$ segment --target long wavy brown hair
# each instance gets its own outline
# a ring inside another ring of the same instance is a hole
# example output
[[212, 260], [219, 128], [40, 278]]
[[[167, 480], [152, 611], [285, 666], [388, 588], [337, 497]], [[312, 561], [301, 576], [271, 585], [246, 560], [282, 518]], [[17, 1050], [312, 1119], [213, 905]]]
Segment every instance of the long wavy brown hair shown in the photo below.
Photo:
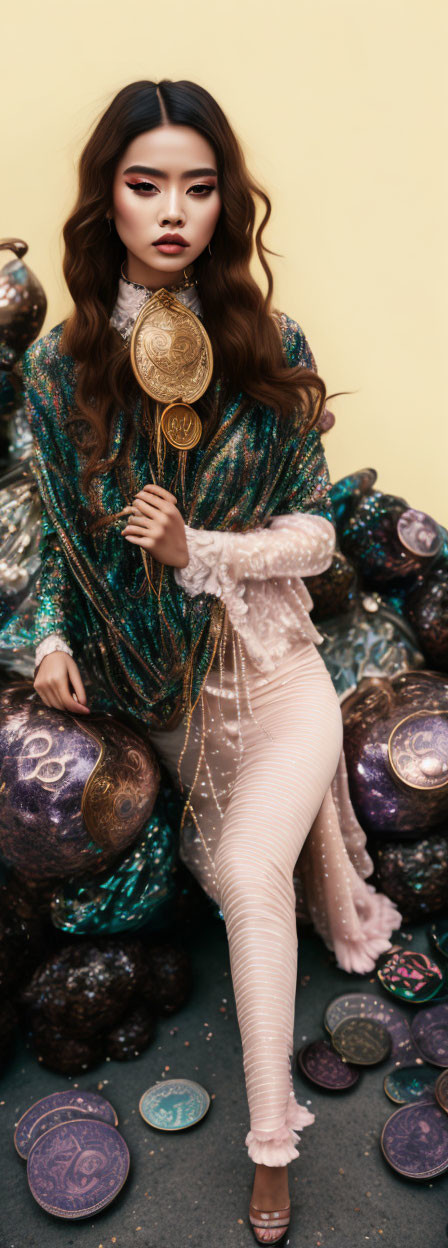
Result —
[[[83, 487], [88, 488], [91, 478], [117, 464], [127, 454], [133, 431], [132, 413], [142, 393], [131, 368], [129, 348], [110, 323], [126, 249], [114, 226], [109, 234], [105, 218], [112, 205], [113, 178], [117, 163], [135, 136], [164, 124], [186, 125], [198, 130], [210, 143], [216, 156], [221, 209], [213, 236], [211, 256], [207, 247], [194, 263], [194, 274], [214, 357], [214, 370], [208, 389], [196, 405], [203, 423], [202, 441], [209, 441], [218, 425], [224, 404], [237, 392], [273, 408], [283, 418], [298, 410], [304, 435], [318, 422], [326, 401], [326, 385], [314, 370], [288, 366], [283, 356], [279, 328], [271, 312], [273, 277], [265, 254], [276, 255], [261, 240], [271, 213], [271, 199], [248, 172], [242, 149], [221, 107], [207, 90], [192, 81], [163, 79], [159, 83], [138, 80], [119, 91], [96, 125], [80, 157], [78, 200], [63, 229], [65, 248], [63, 272], [75, 306], [64, 326], [60, 349], [79, 363], [72, 433], [84, 450]], [[126, 415], [125, 435], [118, 457], [109, 455], [109, 436], [115, 410], [122, 410]], [[254, 243], [269, 286], [265, 297], [250, 272], [250, 261]], [[264, 205], [264, 216], [255, 232], [256, 196]], [[212, 402], [215, 381], [221, 378], [220, 403]]]

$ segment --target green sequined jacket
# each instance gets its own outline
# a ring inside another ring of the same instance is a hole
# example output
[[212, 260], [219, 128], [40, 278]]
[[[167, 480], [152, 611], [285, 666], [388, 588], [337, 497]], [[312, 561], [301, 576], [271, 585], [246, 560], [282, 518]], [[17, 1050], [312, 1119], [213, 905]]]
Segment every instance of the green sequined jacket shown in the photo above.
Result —
[[[154, 729], [172, 727], [196, 702], [213, 660], [224, 617], [224, 605], [208, 592], [192, 597], [175, 581], [174, 568], [165, 564], [157, 595], [150, 587], [141, 549], [122, 538], [123, 519], [115, 517], [150, 480], [169, 488], [176, 472], [178, 451], [167, 445], [162, 481], [148, 451], [140, 400], [136, 404], [132, 457], [132, 490], [115, 465], [95, 479], [95, 505], [101, 514], [111, 516], [111, 524], [92, 535], [87, 529], [93, 501], [80, 488], [81, 457], [66, 429], [66, 418], [73, 413], [77, 366], [72, 357], [59, 352], [63, 322], [32, 344], [23, 357], [22, 368], [26, 411], [33, 438], [33, 471], [38, 485], [42, 511], [40, 550], [41, 567], [35, 628], [35, 645], [53, 631], [65, 638], [93, 695], [88, 701], [92, 709], [123, 710]], [[279, 421], [274, 410], [238, 393], [225, 409], [217, 432], [209, 445], [188, 451], [183, 519], [192, 527], [247, 531], [277, 515], [303, 511], [323, 515], [334, 524], [328, 467], [319, 429], [311, 429], [300, 451], [296, 422]], [[316, 363], [301, 327], [284, 312], [278, 315], [285, 357], [289, 365], [316, 369]], [[124, 415], [116, 413], [111, 434], [111, 450], [118, 455], [123, 437]]]

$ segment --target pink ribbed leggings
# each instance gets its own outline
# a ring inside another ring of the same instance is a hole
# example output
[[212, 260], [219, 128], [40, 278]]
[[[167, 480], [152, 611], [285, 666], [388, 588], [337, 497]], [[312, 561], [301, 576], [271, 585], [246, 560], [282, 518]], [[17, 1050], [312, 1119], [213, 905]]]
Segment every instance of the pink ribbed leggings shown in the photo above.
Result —
[[[294, 1097], [291, 1066], [298, 953], [293, 867], [335, 774], [343, 743], [342, 719], [338, 697], [326, 667], [314, 643], [303, 639], [277, 666], [272, 676], [261, 675], [246, 656], [246, 670], [254, 721], [245, 707], [239, 707], [243, 752], [237, 764], [235, 760], [236, 702], [220, 699], [226, 730], [218, 706], [216, 669], [212, 668], [203, 694], [206, 729], [206, 758], [194, 790], [193, 805], [208, 851], [197, 834], [185, 842], [180, 854], [209, 893], [219, 900], [227, 930], [233, 987], [240, 1030], [251, 1128], [245, 1141], [252, 1159], [273, 1165], [284, 1164], [297, 1156], [295, 1127], [299, 1129], [315, 1119]], [[193, 714], [189, 741], [180, 767], [184, 785], [191, 786], [195, 774], [203, 712], [199, 702]], [[149, 734], [174, 777], [185, 730], [181, 724], [175, 731]], [[224, 669], [224, 686], [231, 691], [234, 683], [230, 669]], [[211, 794], [211, 780], [219, 797], [220, 815]]]

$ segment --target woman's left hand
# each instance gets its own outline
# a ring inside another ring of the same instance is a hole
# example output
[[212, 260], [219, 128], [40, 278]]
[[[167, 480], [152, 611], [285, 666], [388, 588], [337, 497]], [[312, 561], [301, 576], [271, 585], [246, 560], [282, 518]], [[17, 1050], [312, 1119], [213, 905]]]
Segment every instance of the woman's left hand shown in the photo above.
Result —
[[150, 482], [137, 494], [131, 506], [126, 506], [120, 514], [129, 516], [129, 520], [122, 531], [126, 540], [140, 546], [151, 553], [153, 557], [162, 563], [177, 567], [186, 567], [189, 560], [184, 521], [178, 509], [175, 496], [164, 488]]

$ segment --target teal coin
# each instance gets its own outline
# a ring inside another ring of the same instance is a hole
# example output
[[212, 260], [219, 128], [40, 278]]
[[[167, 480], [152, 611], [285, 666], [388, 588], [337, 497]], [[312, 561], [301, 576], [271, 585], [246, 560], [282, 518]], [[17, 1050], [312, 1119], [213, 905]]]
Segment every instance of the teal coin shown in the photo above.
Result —
[[435, 1086], [435, 1074], [427, 1066], [414, 1064], [406, 1066], [398, 1067], [387, 1074], [384, 1079], [384, 1090], [389, 1098], [396, 1103], [403, 1104], [416, 1101], [434, 1092]]
[[170, 1131], [183, 1130], [199, 1122], [206, 1114], [210, 1105], [210, 1096], [204, 1087], [197, 1082], [184, 1078], [159, 1081], [144, 1092], [140, 1100], [139, 1105], [140, 1114], [149, 1125], [160, 1130]]

